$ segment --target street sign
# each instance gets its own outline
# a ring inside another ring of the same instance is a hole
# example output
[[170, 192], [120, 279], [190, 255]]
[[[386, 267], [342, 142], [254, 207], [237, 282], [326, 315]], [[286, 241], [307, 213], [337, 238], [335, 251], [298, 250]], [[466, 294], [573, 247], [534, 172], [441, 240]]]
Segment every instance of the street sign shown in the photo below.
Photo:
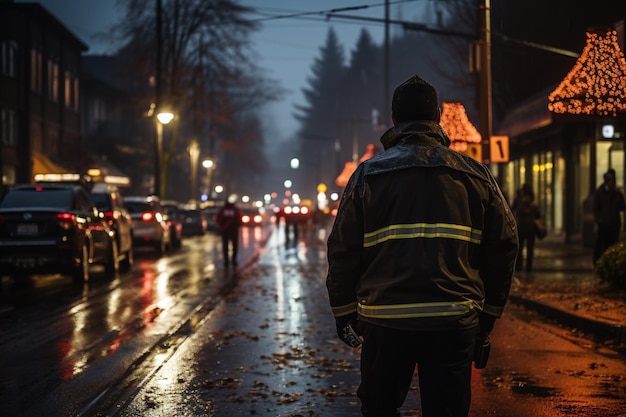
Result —
[[482, 163], [483, 162], [482, 157], [482, 143], [469, 143], [468, 142], [466, 151], [464, 152], [465, 154]]
[[490, 145], [490, 162], [494, 163], [509, 162], [510, 158], [509, 149], [509, 136], [491, 136]]

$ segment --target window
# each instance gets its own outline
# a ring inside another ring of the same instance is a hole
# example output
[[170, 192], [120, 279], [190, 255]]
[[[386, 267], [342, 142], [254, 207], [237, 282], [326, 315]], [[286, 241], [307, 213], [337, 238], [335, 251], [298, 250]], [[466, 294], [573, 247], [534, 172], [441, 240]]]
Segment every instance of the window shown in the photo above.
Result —
[[17, 115], [15, 111], [4, 108], [0, 110], [0, 143], [3, 145], [17, 145]]
[[35, 49], [31, 49], [31, 90], [38, 93], [42, 93], [42, 74], [43, 70], [42, 63], [42, 53]]
[[78, 77], [74, 77], [73, 83], [74, 85], [74, 110], [78, 111], [79, 107], [79, 81]]
[[70, 71], [65, 71], [64, 80], [64, 102], [67, 108], [68, 107], [72, 107], [72, 102], [74, 97], [72, 93], [72, 76]]
[[59, 99], [59, 65], [51, 60], [48, 60], [48, 71], [47, 75], [48, 85], [47, 87], [48, 91], [48, 98], [52, 101], [57, 102]]
[[2, 41], [0, 45], [0, 70], [2, 75], [12, 78], [15, 78], [17, 73], [17, 53], [18, 47], [16, 42], [12, 41]]

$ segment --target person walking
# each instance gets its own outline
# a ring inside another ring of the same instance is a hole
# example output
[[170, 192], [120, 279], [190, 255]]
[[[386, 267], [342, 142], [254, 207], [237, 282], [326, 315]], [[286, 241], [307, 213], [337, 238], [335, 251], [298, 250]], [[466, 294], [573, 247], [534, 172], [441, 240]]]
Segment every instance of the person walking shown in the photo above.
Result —
[[620, 212], [626, 209], [624, 196], [616, 187], [616, 173], [614, 169], [609, 169], [603, 176], [604, 183], [596, 190], [593, 200], [593, 212], [596, 225], [596, 240], [594, 245], [593, 260], [594, 267], [602, 254], [612, 245], [618, 241], [621, 229], [621, 217]]
[[467, 417], [470, 408], [472, 363], [476, 346], [483, 346], [497, 319], [503, 312], [510, 288], [518, 246], [515, 219], [497, 183], [487, 167], [471, 158], [449, 149], [450, 140], [439, 124], [440, 114], [438, 94], [435, 88], [418, 76], [413, 76], [395, 89], [392, 101], [392, 127], [380, 138], [384, 151], [359, 165], [346, 185], [327, 244], [328, 258], [327, 291], [339, 338], [350, 346], [357, 346], [362, 340], [361, 361], [361, 382], [357, 391], [363, 417], [400, 416], [399, 410], [409, 389], [417, 363], [423, 417]]
[[222, 239], [223, 259], [224, 265], [227, 269], [229, 266], [229, 259], [233, 266], [237, 266], [237, 259], [239, 239], [239, 231], [241, 224], [241, 213], [234, 203], [234, 196], [229, 196], [225, 203], [216, 214], [215, 220]]
[[519, 190], [511, 208], [515, 216], [518, 227], [519, 247], [516, 263], [516, 271], [522, 271], [524, 266], [524, 247], [526, 250], [526, 258], [525, 271], [528, 273], [532, 271], [534, 253], [535, 239], [537, 235], [536, 224], [536, 220], [541, 218], [541, 214], [537, 204], [535, 202], [535, 195], [531, 185], [525, 182]]

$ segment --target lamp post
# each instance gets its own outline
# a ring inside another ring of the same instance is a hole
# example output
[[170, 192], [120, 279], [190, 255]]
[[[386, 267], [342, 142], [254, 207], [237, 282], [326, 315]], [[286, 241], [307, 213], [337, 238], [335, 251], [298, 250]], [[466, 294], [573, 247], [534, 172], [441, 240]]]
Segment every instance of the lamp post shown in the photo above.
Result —
[[194, 138], [191, 142], [188, 148], [190, 159], [190, 203], [194, 206], [196, 202], [197, 176], [197, 168], [199, 155], [200, 151], [198, 143]]
[[210, 199], [212, 192], [212, 173], [215, 165], [212, 159], [204, 159], [202, 162], [202, 166], [206, 169], [207, 187], [207, 197]]
[[162, 198], [163, 190], [162, 166], [163, 152], [163, 125], [168, 124], [173, 120], [175, 114], [168, 112], [161, 112], [156, 114], [157, 151], [157, 154], [155, 160], [154, 185], [154, 193]]

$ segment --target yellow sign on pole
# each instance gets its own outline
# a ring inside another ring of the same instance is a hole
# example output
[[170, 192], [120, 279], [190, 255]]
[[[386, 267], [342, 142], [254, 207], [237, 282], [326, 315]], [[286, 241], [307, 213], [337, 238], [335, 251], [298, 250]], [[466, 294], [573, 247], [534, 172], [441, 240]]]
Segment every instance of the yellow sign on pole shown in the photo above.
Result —
[[509, 149], [509, 136], [491, 136], [490, 145], [490, 162], [494, 163], [509, 162], [510, 158]]
[[482, 157], [482, 144], [480, 143], [467, 143], [467, 148], [464, 153], [469, 156], [478, 161], [482, 163], [483, 162]]

